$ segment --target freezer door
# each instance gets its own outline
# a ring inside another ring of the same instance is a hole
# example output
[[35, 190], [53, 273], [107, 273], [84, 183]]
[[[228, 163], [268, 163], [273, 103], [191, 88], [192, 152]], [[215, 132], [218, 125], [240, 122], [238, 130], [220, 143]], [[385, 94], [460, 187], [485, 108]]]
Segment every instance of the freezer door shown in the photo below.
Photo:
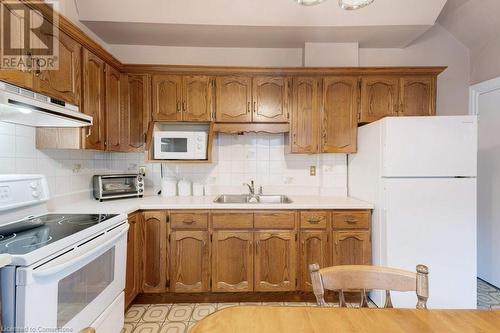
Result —
[[[476, 179], [472, 178], [456, 179], [385, 179], [383, 184], [385, 207], [384, 221], [386, 261], [387, 266], [415, 271], [417, 263], [429, 266], [429, 277], [430, 295], [428, 303], [430, 308], [476, 308], [477, 295], [476, 240]], [[394, 306], [414, 308], [416, 304], [416, 293], [395, 293], [393, 298]]]
[[450, 117], [410, 117], [386, 118], [382, 124], [382, 143], [383, 147], [382, 156], [382, 177], [433, 177], [476, 176], [477, 170], [477, 116], [452, 116]]

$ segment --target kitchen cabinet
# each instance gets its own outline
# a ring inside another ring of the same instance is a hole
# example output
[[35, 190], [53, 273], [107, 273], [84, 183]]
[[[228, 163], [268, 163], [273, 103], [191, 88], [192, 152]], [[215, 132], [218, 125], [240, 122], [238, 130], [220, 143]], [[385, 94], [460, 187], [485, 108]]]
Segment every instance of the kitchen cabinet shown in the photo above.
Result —
[[122, 108], [121, 106], [122, 118], [121, 139], [123, 151], [131, 152], [144, 150], [145, 146], [146, 133], [147, 133], [151, 110], [150, 105], [150, 75], [142, 75], [122, 74]]
[[259, 292], [282, 291], [292, 291], [296, 289], [297, 254], [296, 249], [297, 235], [295, 231], [258, 231], [254, 233], [255, 241], [255, 291]]
[[319, 146], [320, 124], [319, 119], [320, 115], [319, 100], [319, 83], [318, 79], [311, 77], [297, 77], [293, 79], [292, 88], [293, 92], [292, 103], [292, 109], [290, 129], [290, 149], [292, 153], [309, 154], [319, 153]]
[[[60, 100], [76, 105], [80, 105], [81, 86], [82, 46], [63, 32], [59, 31], [57, 42], [59, 46], [59, 54], [58, 56], [59, 66], [57, 70], [41, 70], [35, 67], [34, 74], [34, 90]], [[42, 38], [53, 39], [53, 34], [52, 25], [49, 30], [42, 29]]]
[[320, 265], [320, 267], [329, 267], [329, 247], [328, 232], [319, 230], [301, 230], [299, 237], [300, 242], [299, 249], [300, 253], [299, 266], [299, 289], [302, 291], [312, 291], [312, 287], [309, 269], [309, 265], [316, 263]]
[[212, 116], [212, 87], [210, 77], [203, 75], [184, 76], [178, 75], [153, 75], [152, 83], [153, 89], [152, 95], [153, 97], [153, 120], [158, 121], [210, 121]]
[[216, 85], [215, 100], [216, 111], [215, 112], [215, 121], [218, 122], [241, 123], [250, 122], [252, 121], [252, 78], [244, 76], [222, 76], [216, 78], [215, 85]]
[[400, 81], [400, 103], [399, 116], [426, 116], [435, 115], [435, 111], [436, 91], [435, 93], [436, 79], [433, 77], [403, 77]]
[[106, 126], [106, 151], [122, 151], [122, 136], [121, 132], [123, 128], [123, 122], [121, 108], [121, 103], [120, 101], [122, 97], [121, 75], [119, 71], [106, 64], [105, 67], [105, 82]]
[[253, 233], [250, 231], [239, 231], [222, 230], [213, 232], [212, 241], [212, 292], [246, 292], [253, 291], [254, 260], [253, 247]]
[[345, 76], [347, 77], [326, 77], [323, 81], [322, 106], [321, 123], [321, 153], [355, 153], [357, 149], [357, 116], [359, 89], [357, 77]]
[[371, 265], [371, 246], [370, 231], [333, 231], [333, 243], [332, 265]]
[[105, 150], [106, 144], [106, 126], [105, 109], [106, 105], [105, 96], [105, 69], [106, 65], [104, 61], [89, 51], [85, 49], [83, 51], [83, 101], [81, 111], [93, 117], [93, 125], [83, 129], [83, 143], [82, 148], [86, 149]]
[[359, 123], [368, 123], [376, 121], [387, 116], [397, 116], [399, 107], [399, 77], [393, 76], [370, 76], [361, 78], [361, 102], [359, 114]]
[[253, 111], [252, 122], [273, 122], [277, 123], [288, 122], [288, 79], [284, 77], [272, 76], [261, 76], [253, 78], [252, 86], [253, 90]]
[[128, 217], [129, 229], [128, 233], [127, 246], [126, 278], [125, 293], [125, 307], [127, 308], [141, 291], [142, 289], [142, 275], [143, 269], [142, 264], [143, 232], [142, 214], [138, 213], [134, 213]]
[[167, 211], [146, 211], [144, 214], [144, 228], [143, 259], [143, 291], [146, 293], [157, 293], [167, 291], [168, 282], [167, 279], [168, 273], [167, 224]]
[[209, 252], [209, 248], [208, 244], [209, 240], [208, 231], [182, 231], [176, 230], [171, 232], [170, 237], [170, 244], [171, 276], [171, 292], [191, 293], [196, 292], [205, 292], [210, 290]]

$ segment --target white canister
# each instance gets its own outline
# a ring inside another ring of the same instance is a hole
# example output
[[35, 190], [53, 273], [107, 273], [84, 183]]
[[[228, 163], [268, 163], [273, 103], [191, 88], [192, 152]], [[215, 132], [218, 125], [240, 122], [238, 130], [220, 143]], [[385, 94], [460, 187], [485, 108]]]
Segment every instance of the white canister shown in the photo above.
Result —
[[191, 182], [185, 179], [183, 179], [178, 182], [178, 195], [181, 196], [191, 196]]
[[177, 196], [177, 179], [172, 177], [165, 177], [167, 178], [162, 178], [162, 182], [161, 195], [164, 197], [170, 197]]
[[194, 182], [193, 185], [193, 196], [203, 196], [204, 194], [204, 186], [203, 184], [198, 182]]

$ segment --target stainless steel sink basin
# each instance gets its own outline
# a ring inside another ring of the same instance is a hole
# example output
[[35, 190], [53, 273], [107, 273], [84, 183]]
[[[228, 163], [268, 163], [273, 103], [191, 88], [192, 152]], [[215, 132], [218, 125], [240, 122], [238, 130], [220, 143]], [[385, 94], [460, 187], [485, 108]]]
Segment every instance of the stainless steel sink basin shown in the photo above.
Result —
[[252, 203], [256, 204], [260, 203], [265, 204], [288, 204], [293, 202], [288, 196], [284, 195], [220, 195], [213, 201], [216, 203], [234, 204], [241, 203]]

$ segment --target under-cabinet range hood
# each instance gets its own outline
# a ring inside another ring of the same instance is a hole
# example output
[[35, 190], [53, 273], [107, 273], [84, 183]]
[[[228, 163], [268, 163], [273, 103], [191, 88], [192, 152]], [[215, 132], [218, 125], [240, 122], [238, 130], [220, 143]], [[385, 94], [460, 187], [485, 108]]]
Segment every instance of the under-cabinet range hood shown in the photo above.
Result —
[[92, 117], [79, 112], [79, 107], [52, 98], [2, 81], [0, 81], [0, 121], [36, 127], [83, 127], [92, 125], [93, 119]]

